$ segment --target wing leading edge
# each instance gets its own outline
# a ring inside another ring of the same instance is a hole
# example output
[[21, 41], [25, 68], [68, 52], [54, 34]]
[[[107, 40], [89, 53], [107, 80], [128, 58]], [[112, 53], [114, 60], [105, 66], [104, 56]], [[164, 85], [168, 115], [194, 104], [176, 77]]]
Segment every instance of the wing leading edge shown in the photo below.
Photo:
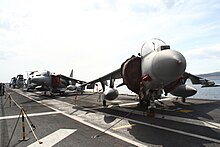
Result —
[[72, 81], [70, 82], [75, 83], [82, 84], [87, 82], [76, 79], [73, 79], [75, 78], [65, 76], [61, 74], [61, 76], [60, 74], [61, 78], [67, 81]]
[[105, 85], [107, 85], [107, 80], [110, 80], [110, 87], [113, 87], [114, 86], [113, 83], [115, 79], [119, 79], [122, 78], [121, 73], [121, 68], [120, 68], [116, 70], [103, 76], [99, 78], [84, 84], [82, 84], [82, 88], [83, 86], [87, 86], [88, 89], [93, 89], [95, 84], [95, 83], [100, 82], [102, 86], [104, 92], [105, 90]]

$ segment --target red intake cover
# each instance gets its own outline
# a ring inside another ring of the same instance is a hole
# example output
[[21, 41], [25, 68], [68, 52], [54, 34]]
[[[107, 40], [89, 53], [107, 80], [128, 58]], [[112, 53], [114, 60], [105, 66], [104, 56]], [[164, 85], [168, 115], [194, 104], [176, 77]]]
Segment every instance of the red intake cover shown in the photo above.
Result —
[[53, 88], [57, 88], [60, 84], [60, 76], [58, 75], [51, 75], [52, 81], [52, 86]]
[[121, 66], [121, 72], [122, 72], [121, 74], [123, 79], [123, 83], [128, 87], [128, 89], [137, 94], [139, 94], [140, 89], [141, 73], [141, 59], [140, 57], [132, 56], [132, 57], [126, 60]]

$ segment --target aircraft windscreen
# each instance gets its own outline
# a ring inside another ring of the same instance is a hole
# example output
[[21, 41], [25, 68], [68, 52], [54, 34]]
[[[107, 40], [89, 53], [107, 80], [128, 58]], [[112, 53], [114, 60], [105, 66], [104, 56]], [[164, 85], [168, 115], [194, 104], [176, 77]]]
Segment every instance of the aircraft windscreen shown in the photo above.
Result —
[[155, 38], [151, 39], [150, 40], [145, 42], [142, 46], [141, 51], [141, 56], [144, 56], [152, 52], [153, 51], [160, 51], [164, 49], [169, 49], [169, 46], [165, 44], [165, 42], [159, 39]]
[[23, 79], [23, 75], [17, 75], [18, 80], [19, 79]]
[[50, 74], [50, 72], [48, 71], [44, 71], [40, 74], [43, 76], [49, 76]]

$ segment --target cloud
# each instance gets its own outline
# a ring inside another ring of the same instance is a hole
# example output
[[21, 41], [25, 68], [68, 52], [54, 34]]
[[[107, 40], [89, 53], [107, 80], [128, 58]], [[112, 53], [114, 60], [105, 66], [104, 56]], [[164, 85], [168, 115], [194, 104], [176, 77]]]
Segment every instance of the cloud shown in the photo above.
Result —
[[129, 2], [131, 3], [130, 6], [132, 11], [136, 13], [157, 13], [163, 11], [168, 11], [166, 10], [171, 9], [175, 7], [178, 7], [184, 3], [184, 1], [182, 0], [162, 0], [148, 1], [141, 0], [137, 1], [134, 2], [134, 0], [132, 4], [131, 1]]
[[[62, 73], [69, 75], [70, 70], [74, 68], [75, 76], [86, 80], [91, 80], [109, 72], [119, 67], [121, 63], [133, 54], [137, 55], [146, 39], [155, 37], [160, 38], [172, 46], [170, 47], [178, 50], [187, 56], [189, 68], [192, 66], [191, 61], [201, 61], [194, 49], [202, 48], [202, 51], [207, 52], [204, 47], [215, 46], [219, 41], [219, 29], [220, 19], [218, 14], [219, 6], [217, 1], [206, 1], [160, 0], [151, 1], [141, 0], [105, 0], [86, 0], [82, 2], [71, 0], [58, 1], [54, 0], [42, 0], [34, 1], [22, 0], [18, 2], [13, 1], [0, 1], [0, 50], [5, 54], [1, 58], [5, 60], [9, 57], [5, 52], [8, 51], [15, 53], [16, 56], [10, 57], [10, 61], [7, 62], [7, 66], [13, 66], [15, 63], [20, 65], [12, 72], [14, 73], [29, 70], [49, 69], [57, 73]], [[219, 52], [212, 49], [213, 53], [209, 52], [209, 59], [213, 55], [217, 56]], [[201, 52], [200, 55], [207, 59], [205, 53]], [[218, 60], [213, 56], [213, 62]], [[8, 75], [6, 70], [4, 75]], [[4, 76], [6, 80], [9, 76]], [[190, 50], [194, 51], [190, 53]]]
[[0, 50], [0, 60], [4, 60], [8, 59], [9, 56], [8, 53], [5, 52]]
[[[188, 62], [189, 61], [187, 64], [187, 70], [190, 72], [194, 72], [195, 74], [206, 73], [211, 72], [220, 71], [219, 64], [220, 66], [220, 45], [219, 43], [213, 45], [200, 47], [196, 48], [193, 48], [183, 53], [186, 58]], [[208, 67], [210, 68], [205, 68]]]
[[191, 60], [195, 60], [200, 59], [204, 60], [208, 59], [206, 60], [211, 59], [219, 59], [220, 62], [220, 44], [218, 43], [219, 44], [215, 44], [211, 46], [207, 46], [196, 48], [194, 48], [185, 52], [185, 56], [186, 56]]
[[0, 27], [3, 31], [4, 30], [10, 31], [15, 29], [17, 27], [11, 23], [12, 22], [0, 20]]

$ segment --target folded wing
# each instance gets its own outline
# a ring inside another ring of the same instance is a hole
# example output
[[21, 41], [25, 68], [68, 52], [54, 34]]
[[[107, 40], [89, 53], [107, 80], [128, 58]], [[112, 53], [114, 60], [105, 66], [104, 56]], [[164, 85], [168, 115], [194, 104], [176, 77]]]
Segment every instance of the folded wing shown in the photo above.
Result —
[[216, 85], [214, 81], [209, 80], [195, 75], [193, 75], [189, 73], [185, 72], [183, 76], [184, 80], [185, 80], [184, 83], [185, 83], [187, 79], [190, 79], [193, 85], [194, 84], [201, 84], [203, 88], [204, 87], [215, 87], [220, 86], [220, 85]]

